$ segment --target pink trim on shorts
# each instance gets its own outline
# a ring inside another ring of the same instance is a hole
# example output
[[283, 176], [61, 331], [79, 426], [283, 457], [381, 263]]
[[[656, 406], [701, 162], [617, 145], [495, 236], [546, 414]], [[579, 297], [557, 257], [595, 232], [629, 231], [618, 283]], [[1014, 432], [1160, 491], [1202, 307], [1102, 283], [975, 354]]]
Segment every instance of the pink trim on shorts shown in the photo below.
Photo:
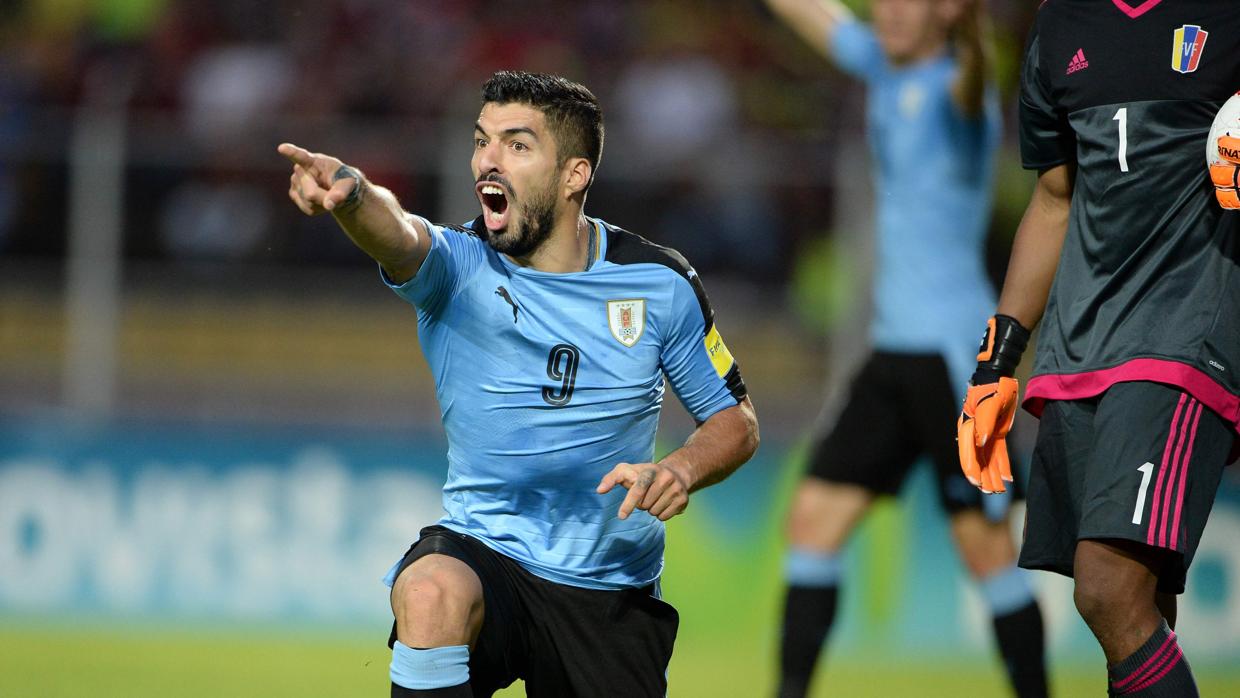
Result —
[[1166, 490], [1162, 500], [1159, 505], [1159, 517], [1161, 521], [1158, 529], [1157, 546], [1162, 547], [1168, 547], [1167, 536], [1171, 515], [1172, 497], [1180, 474], [1183, 461], [1188, 425], [1194, 414], [1194, 408], [1199, 408], [1199, 403], [1190, 398], [1186, 405], [1186, 409], [1180, 422], [1174, 455], [1169, 467], [1166, 478]]
[[1181, 417], [1185, 403], [1188, 399], [1187, 393], [1181, 393], [1180, 398], [1172, 418], [1164, 451], [1158, 471], [1158, 476], [1150, 503], [1150, 511], [1147, 526], [1147, 544], [1155, 546], [1155, 532], [1158, 526], [1161, 510], [1162, 493], [1167, 476], [1173, 463], [1172, 454], [1178, 441], [1177, 434], [1182, 430]]
[[1169, 547], [1176, 550], [1181, 548], [1178, 535], [1183, 503], [1185, 498], [1187, 477], [1192, 455], [1195, 438], [1203, 406], [1198, 402], [1189, 435], [1189, 439], [1185, 455], [1181, 462], [1182, 468], [1177, 484], [1174, 516], [1168, 542]]
[[1140, 381], [1162, 383], [1184, 390], [1220, 416], [1240, 433], [1240, 397], [1232, 393], [1201, 370], [1180, 362], [1163, 359], [1137, 358], [1108, 369], [1069, 374], [1044, 374], [1030, 378], [1023, 405], [1028, 412], [1040, 418], [1046, 400], [1072, 400], [1093, 397], [1101, 394], [1116, 383]]

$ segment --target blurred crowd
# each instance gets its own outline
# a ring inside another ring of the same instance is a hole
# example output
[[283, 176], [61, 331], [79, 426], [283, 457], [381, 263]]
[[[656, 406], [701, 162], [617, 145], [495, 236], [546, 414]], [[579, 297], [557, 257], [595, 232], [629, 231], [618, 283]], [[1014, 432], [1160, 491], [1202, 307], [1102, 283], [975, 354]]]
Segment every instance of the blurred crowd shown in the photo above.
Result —
[[[701, 268], [777, 282], [787, 277], [790, 257], [804, 238], [829, 232], [836, 144], [860, 138], [860, 92], [772, 21], [757, 0], [344, 0], [251, 2], [247, 0], [39, 0], [6, 4], [0, 22], [0, 254], [61, 257], [66, 247], [67, 205], [75, 158], [90, 157], [94, 143], [79, 138], [89, 118], [122, 115], [125, 251], [135, 259], [305, 264], [354, 264], [361, 260], [326, 221], [304, 220], [284, 198], [288, 172], [273, 149], [282, 139], [341, 156], [396, 192], [406, 207], [442, 221], [466, 220], [477, 211], [468, 178], [469, 137], [481, 82], [496, 69], [515, 68], [559, 73], [588, 85], [602, 100], [608, 129], [603, 165], [586, 211], [680, 249]], [[1003, 26], [1027, 21], [1029, 9], [996, 14]]]

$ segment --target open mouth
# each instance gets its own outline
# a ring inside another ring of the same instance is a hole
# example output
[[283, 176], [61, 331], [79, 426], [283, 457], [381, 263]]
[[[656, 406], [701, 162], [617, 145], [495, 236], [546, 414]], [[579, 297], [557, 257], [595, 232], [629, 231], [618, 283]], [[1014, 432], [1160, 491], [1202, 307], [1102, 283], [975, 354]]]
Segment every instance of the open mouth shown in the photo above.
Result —
[[508, 195], [503, 186], [494, 182], [486, 181], [478, 183], [476, 189], [483, 211], [483, 218], [488, 230], [495, 232], [503, 231], [507, 227], [510, 209]]

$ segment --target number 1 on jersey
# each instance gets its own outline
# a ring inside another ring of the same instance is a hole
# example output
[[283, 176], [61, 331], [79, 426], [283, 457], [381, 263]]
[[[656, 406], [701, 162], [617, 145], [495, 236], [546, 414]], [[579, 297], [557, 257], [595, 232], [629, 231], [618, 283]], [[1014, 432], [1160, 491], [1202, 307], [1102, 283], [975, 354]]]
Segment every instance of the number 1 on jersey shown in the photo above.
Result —
[[1132, 524], [1140, 524], [1143, 512], [1147, 489], [1154, 468], [1154, 464], [1150, 462], [1146, 462], [1141, 466], [1137, 470], [1143, 473], [1141, 484], [1140, 484], [1132, 520]]
[[1127, 135], [1127, 107], [1118, 108], [1113, 120], [1118, 122], [1119, 139], [1118, 156], [1119, 165], [1122, 172], [1128, 172], [1129, 170], [1126, 154], [1128, 144]]

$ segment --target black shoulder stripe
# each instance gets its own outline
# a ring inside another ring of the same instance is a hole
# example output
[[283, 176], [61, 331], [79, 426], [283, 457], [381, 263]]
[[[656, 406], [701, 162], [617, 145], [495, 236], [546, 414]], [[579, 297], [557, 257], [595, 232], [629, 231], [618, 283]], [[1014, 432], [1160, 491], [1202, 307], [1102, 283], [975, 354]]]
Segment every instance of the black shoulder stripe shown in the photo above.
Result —
[[734, 399], [739, 403], [747, 396], [747, 388], [740, 374], [739, 364], [734, 360], [733, 365], [725, 377], [725, 383]]
[[467, 225], [451, 224], [436, 224], [443, 228], [450, 229], [463, 233], [468, 234], [481, 239], [485, 239], [479, 231], [485, 230], [485, 224], [481, 215]]
[[618, 265], [647, 263], [658, 264], [668, 267], [687, 280], [694, 291], [704, 319], [704, 333], [709, 331], [713, 324], [713, 311], [699, 275], [679, 252], [671, 248], [656, 244], [635, 233], [605, 223], [607, 230], [607, 245], [606, 260]]

